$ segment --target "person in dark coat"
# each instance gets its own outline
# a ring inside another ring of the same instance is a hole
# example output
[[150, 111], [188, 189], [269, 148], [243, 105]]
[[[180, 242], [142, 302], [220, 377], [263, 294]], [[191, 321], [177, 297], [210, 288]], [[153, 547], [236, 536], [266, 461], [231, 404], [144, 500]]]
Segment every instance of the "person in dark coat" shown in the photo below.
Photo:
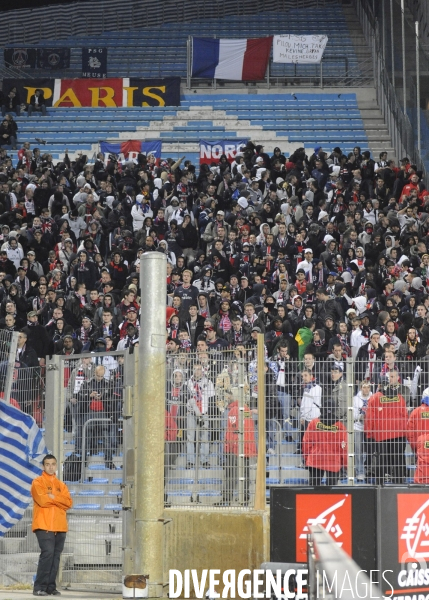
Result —
[[124, 264], [123, 260], [122, 255], [119, 251], [115, 251], [113, 255], [112, 261], [109, 263], [108, 268], [114, 287], [114, 288], [121, 289], [126, 285], [126, 281], [128, 276], [128, 267]]
[[40, 111], [44, 117], [46, 114], [46, 106], [45, 102], [44, 93], [42, 89], [36, 89], [34, 94], [30, 97], [30, 101], [28, 107], [28, 116], [32, 116], [31, 115], [33, 111]]
[[38, 358], [44, 360], [49, 351], [50, 340], [45, 327], [39, 324], [37, 313], [36, 311], [30, 311], [27, 315], [27, 325], [22, 330], [27, 336], [28, 343], [31, 348], [33, 348]]

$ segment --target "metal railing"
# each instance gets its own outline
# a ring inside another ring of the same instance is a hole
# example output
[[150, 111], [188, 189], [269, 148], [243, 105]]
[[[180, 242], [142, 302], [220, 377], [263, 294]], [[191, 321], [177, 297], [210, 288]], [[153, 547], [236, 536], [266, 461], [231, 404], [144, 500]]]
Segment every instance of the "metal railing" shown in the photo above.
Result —
[[338, 544], [321, 525], [313, 525], [309, 527], [310, 531], [308, 538], [308, 600], [315, 600], [319, 598], [337, 597], [338, 590], [337, 581], [350, 581], [350, 586], [340, 591], [340, 597], [345, 600], [368, 597], [368, 590], [371, 589], [370, 598], [385, 598], [380, 590], [368, 576]]
[[[187, 72], [186, 85], [187, 89], [198, 87], [227, 88], [235, 88], [239, 85], [251, 86], [281, 87], [292, 85], [302, 85], [308, 87], [318, 87], [322, 89], [326, 87], [373, 87], [373, 60], [358, 61], [355, 66], [350, 67], [350, 57], [343, 54], [324, 55], [320, 63], [311, 65], [285, 65], [273, 62], [271, 57], [264, 82], [235, 82], [224, 80], [212, 80], [191, 77], [192, 63], [190, 57], [190, 43], [188, 42]], [[279, 75], [273, 74], [273, 68], [276, 64], [282, 67], [289, 66], [294, 71], [289, 74]], [[336, 73], [332, 74], [332, 66], [327, 74], [330, 63], [343, 63]], [[309, 69], [314, 73], [307, 74]]]

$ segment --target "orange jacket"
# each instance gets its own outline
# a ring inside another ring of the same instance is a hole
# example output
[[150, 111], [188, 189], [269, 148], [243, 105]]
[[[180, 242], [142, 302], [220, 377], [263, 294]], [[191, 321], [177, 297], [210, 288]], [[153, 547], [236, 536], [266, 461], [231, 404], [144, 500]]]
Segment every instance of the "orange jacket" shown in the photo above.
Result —
[[[31, 490], [31, 494], [34, 501], [32, 530], [41, 529], [45, 531], [58, 532], [68, 532], [68, 527], [66, 515], [66, 511], [72, 507], [72, 500], [66, 484], [58, 480], [55, 475], [49, 475], [44, 471], [42, 475], [33, 480]], [[54, 494], [54, 499], [49, 498], [48, 494]]]

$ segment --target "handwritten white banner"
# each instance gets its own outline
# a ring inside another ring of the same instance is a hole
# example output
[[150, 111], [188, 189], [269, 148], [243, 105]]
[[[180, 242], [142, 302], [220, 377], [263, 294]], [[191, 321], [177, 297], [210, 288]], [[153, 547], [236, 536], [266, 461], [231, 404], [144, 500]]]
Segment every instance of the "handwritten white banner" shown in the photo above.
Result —
[[329, 37], [322, 35], [294, 35], [286, 34], [284, 35], [275, 35], [273, 42], [273, 62], [278, 63], [320, 63]]

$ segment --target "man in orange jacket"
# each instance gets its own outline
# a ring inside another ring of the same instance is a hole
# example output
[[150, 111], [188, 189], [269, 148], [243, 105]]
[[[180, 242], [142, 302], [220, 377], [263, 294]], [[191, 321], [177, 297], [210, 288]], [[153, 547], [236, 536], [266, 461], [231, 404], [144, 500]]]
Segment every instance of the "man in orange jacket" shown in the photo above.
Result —
[[33, 596], [61, 595], [56, 588], [56, 578], [59, 566], [60, 556], [63, 550], [68, 529], [66, 513], [72, 506], [72, 501], [67, 486], [56, 478], [57, 462], [53, 455], [49, 454], [43, 458], [43, 471], [42, 475], [33, 480], [31, 490], [32, 497], [34, 502], [32, 530], [36, 534], [41, 552], [39, 559], [37, 573], [34, 585]]

